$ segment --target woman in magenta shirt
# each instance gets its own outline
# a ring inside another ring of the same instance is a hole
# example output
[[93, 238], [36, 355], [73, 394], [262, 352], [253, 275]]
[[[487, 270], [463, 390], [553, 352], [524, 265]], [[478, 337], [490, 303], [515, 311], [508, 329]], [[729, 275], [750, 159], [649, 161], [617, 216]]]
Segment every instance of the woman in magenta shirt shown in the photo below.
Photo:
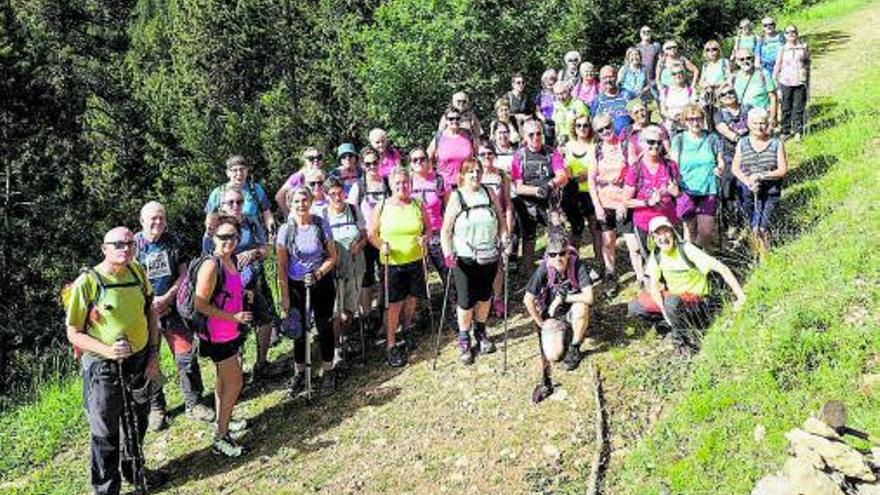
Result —
[[213, 441], [213, 451], [228, 457], [239, 457], [243, 449], [229, 436], [229, 431], [244, 429], [243, 422], [231, 422], [232, 412], [242, 388], [242, 372], [239, 360], [239, 350], [243, 339], [238, 326], [252, 321], [252, 313], [243, 309], [243, 290], [241, 277], [234, 256], [241, 234], [238, 222], [232, 216], [222, 216], [213, 235], [214, 249], [211, 257], [202, 262], [197, 274], [194, 301], [195, 310], [207, 317], [207, 335], [200, 335], [200, 354], [211, 358], [216, 367], [215, 393], [217, 425]]
[[641, 147], [644, 151], [639, 161], [628, 168], [624, 183], [624, 195], [626, 206], [633, 209], [633, 223], [642, 246], [645, 250], [649, 223], [652, 218], [659, 216], [665, 216], [673, 222], [677, 224], [676, 207], [676, 199], [680, 194], [679, 183], [680, 177], [677, 164], [665, 157], [662, 132], [659, 127], [652, 125], [645, 128], [640, 134], [639, 138]]
[[460, 125], [461, 116], [459, 111], [453, 107], [449, 107], [445, 114], [447, 125], [435, 138], [428, 147], [427, 154], [429, 159], [435, 163], [437, 171], [443, 179], [447, 193], [458, 182], [459, 174], [462, 164], [465, 160], [473, 156], [473, 147], [471, 136]]

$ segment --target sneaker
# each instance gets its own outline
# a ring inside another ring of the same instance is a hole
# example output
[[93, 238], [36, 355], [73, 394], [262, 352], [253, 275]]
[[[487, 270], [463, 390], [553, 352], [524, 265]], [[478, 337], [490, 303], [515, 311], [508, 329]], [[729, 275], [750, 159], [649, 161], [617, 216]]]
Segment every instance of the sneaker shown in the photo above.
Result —
[[469, 349], [465, 350], [460, 350], [459, 361], [464, 365], [470, 365], [474, 363], [474, 359], [473, 352]]
[[505, 306], [502, 298], [495, 297], [492, 304], [496, 317], [503, 318], [505, 313]]
[[571, 371], [576, 369], [579, 365], [583, 357], [583, 355], [578, 346], [574, 345], [570, 345], [564, 358], [563, 362], [563, 366], [567, 371]]
[[467, 332], [458, 332], [458, 344], [460, 353], [459, 358], [460, 362], [465, 365], [473, 364], [474, 358], [471, 347], [470, 334]]
[[488, 337], [484, 336], [479, 340], [479, 352], [481, 355], [490, 354], [496, 352], [496, 346]]
[[212, 451], [216, 454], [231, 458], [235, 458], [241, 456], [243, 452], [243, 448], [233, 439], [228, 434], [222, 437], [215, 437], [212, 447]]
[[151, 432], [156, 432], [161, 430], [167, 427], [165, 412], [162, 410], [150, 410], [148, 417], [148, 423], [147, 430]]
[[336, 383], [335, 375], [334, 371], [330, 370], [325, 370], [322, 377], [321, 386], [321, 396], [328, 396], [332, 395], [335, 391]]
[[305, 372], [298, 372], [291, 381], [288, 390], [288, 394], [290, 398], [295, 398], [302, 394], [306, 390], [305, 376]]
[[339, 366], [344, 362], [343, 353], [344, 353], [342, 345], [344, 345], [343, 342], [340, 346], [335, 349], [332, 363], [333, 369]]
[[213, 410], [202, 404], [197, 404], [185, 410], [186, 417], [192, 420], [211, 423], [215, 420], [215, 415]]
[[407, 362], [407, 358], [406, 354], [401, 347], [400, 344], [396, 344], [387, 349], [387, 361], [388, 365], [392, 367], [397, 368], [405, 366]]

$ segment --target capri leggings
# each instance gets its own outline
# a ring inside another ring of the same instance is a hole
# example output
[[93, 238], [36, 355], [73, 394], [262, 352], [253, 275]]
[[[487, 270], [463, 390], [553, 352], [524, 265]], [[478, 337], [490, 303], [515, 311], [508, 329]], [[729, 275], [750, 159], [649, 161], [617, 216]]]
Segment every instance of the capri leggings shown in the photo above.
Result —
[[[333, 360], [335, 347], [332, 322], [335, 300], [335, 284], [332, 276], [328, 275], [320, 279], [311, 289], [311, 296], [310, 300], [318, 332], [318, 337], [322, 362], [329, 362]], [[303, 281], [289, 280], [289, 294], [291, 307], [297, 307], [302, 317], [302, 328], [306, 328], [305, 315], [306, 289]], [[303, 364], [305, 360], [305, 337], [303, 332], [303, 336], [294, 340], [294, 360], [296, 364]]]

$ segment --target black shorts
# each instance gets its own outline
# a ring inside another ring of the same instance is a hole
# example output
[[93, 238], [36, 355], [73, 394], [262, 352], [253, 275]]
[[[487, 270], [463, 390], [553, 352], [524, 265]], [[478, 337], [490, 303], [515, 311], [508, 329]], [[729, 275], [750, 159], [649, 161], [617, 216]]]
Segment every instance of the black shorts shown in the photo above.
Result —
[[376, 268], [378, 264], [379, 256], [379, 250], [369, 243], [365, 245], [363, 250], [365, 258], [365, 271], [361, 286], [365, 288], [373, 287], [376, 282]]
[[211, 359], [215, 364], [223, 361], [238, 354], [243, 340], [240, 336], [239, 338], [226, 342], [220, 343], [216, 343], [200, 338], [199, 349], [200, 355]]
[[549, 221], [548, 206], [546, 201], [540, 201], [526, 200], [520, 197], [516, 197], [513, 201], [518, 229], [523, 241], [534, 241], [537, 237], [537, 229], [539, 224], [545, 226], [549, 225]]
[[458, 307], [464, 310], [470, 310], [479, 302], [488, 302], [492, 295], [494, 282], [498, 267], [498, 262], [482, 265], [471, 259], [457, 258], [457, 262], [453, 270], [453, 274], [456, 290]]
[[413, 262], [402, 265], [388, 265], [388, 279], [389, 303], [397, 303], [403, 301], [410, 296], [418, 298], [427, 298], [423, 264], [422, 260], [418, 260]]
[[616, 216], [616, 211], [613, 209], [605, 209], [605, 221], [597, 220], [599, 227], [602, 232], [614, 231], [616, 230], [618, 234], [629, 234], [633, 232], [632, 210], [628, 210], [626, 215], [622, 222], [618, 222]]
[[563, 197], [562, 208], [571, 226], [571, 231], [574, 236], [579, 238], [583, 233], [585, 229], [585, 222], [594, 218], [595, 214], [594, 207], [590, 196], [588, 192], [582, 192], [577, 189], [577, 183], [569, 182], [572, 186], [567, 185]]

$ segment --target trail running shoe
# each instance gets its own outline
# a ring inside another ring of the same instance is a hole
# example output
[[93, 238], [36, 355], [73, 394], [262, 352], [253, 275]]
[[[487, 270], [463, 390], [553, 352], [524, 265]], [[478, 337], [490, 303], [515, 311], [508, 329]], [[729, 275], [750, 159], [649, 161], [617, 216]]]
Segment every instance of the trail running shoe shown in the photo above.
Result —
[[406, 365], [407, 361], [406, 354], [399, 344], [396, 344], [387, 349], [387, 362], [389, 366], [396, 368], [402, 367]]
[[228, 434], [222, 437], [215, 437], [212, 447], [212, 451], [216, 454], [231, 458], [235, 458], [241, 456], [243, 452], [243, 448], [233, 439]]
[[479, 351], [481, 355], [490, 354], [496, 352], [496, 347], [494, 343], [486, 336], [482, 336], [482, 337], [479, 341]]
[[215, 420], [215, 415], [213, 410], [202, 404], [197, 404], [192, 407], [187, 408], [185, 413], [187, 418], [198, 421], [211, 423]]
[[576, 369], [579, 365], [583, 357], [583, 355], [578, 346], [570, 345], [564, 358], [563, 362], [563, 366], [567, 371], [571, 371]]

